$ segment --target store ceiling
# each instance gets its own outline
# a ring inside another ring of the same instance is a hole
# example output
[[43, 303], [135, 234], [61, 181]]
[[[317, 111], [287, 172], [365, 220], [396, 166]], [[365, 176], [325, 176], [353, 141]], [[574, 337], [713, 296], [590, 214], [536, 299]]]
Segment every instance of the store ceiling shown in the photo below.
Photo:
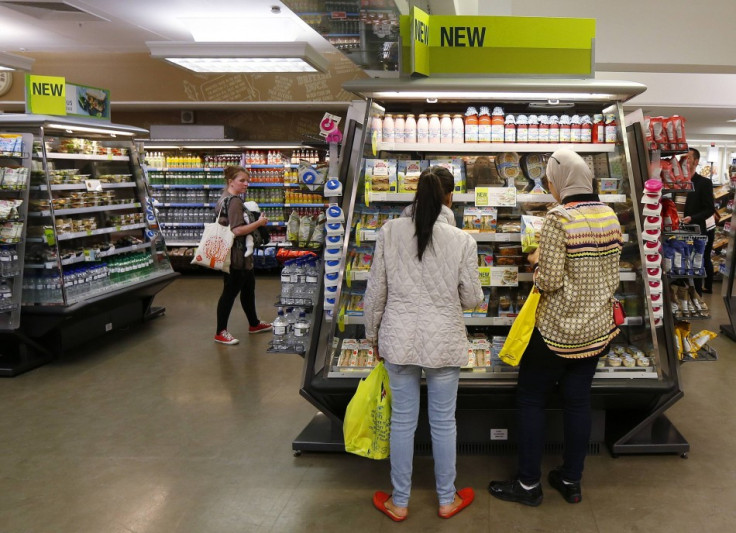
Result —
[[[193, 41], [187, 19], [206, 17], [243, 18], [243, 31], [232, 36], [232, 40], [247, 40], [254, 29], [273, 24], [284, 24], [284, 31], [271, 31], [272, 40], [304, 40], [321, 53], [335, 52], [335, 48], [286, 6], [297, 8], [325, 2], [313, 0], [167, 0], [95, 0], [38, 1], [0, 0], [0, 50], [33, 56], [36, 52], [62, 53], [66, 55], [97, 53], [148, 53], [147, 41]], [[688, 118], [688, 124], [699, 137], [736, 141], [736, 123], [726, 121], [736, 119], [736, 105], [719, 103], [719, 99], [703, 94], [697, 102], [662, 106], [660, 101], [642, 99], [641, 108], [653, 114], [680, 114]], [[471, 14], [462, 11], [464, 6], [474, 2], [451, 0], [428, 0], [423, 7], [445, 14]], [[404, 13], [410, 4], [405, 0], [376, 0], [392, 7], [397, 4]], [[518, 15], [514, 0], [504, 0], [500, 4], [507, 6], [508, 14]], [[612, 42], [603, 43], [606, 20], [601, 20], [601, 38], [598, 45], [610, 49]], [[626, 69], [626, 64], [617, 64], [623, 75], [636, 72], [636, 68]], [[534, 2], [522, 2], [519, 7], [528, 6]], [[620, 78], [641, 81], [636, 76]], [[279, 13], [272, 12], [272, 6], [279, 7]], [[422, 1], [410, 2], [422, 6]], [[713, 105], [703, 107], [709, 100]], [[482, 2], [478, 0], [477, 12]], [[653, 84], [643, 82], [653, 89]], [[652, 90], [649, 96], [658, 94]]]

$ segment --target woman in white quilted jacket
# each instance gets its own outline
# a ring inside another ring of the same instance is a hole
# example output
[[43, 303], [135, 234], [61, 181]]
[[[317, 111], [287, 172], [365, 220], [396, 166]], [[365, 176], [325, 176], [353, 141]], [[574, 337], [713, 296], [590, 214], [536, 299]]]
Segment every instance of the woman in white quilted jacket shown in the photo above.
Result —
[[467, 362], [466, 334], [462, 309], [475, 308], [483, 299], [477, 266], [477, 245], [472, 237], [456, 227], [451, 205], [455, 179], [447, 169], [436, 166], [422, 172], [412, 206], [400, 218], [387, 222], [378, 234], [373, 261], [364, 300], [366, 338], [371, 341], [388, 370], [392, 395], [392, 411], [390, 449], [392, 495], [379, 491], [374, 494], [373, 504], [395, 522], [407, 518], [411, 486], [414, 440], [420, 405], [420, 378], [424, 370], [427, 386], [428, 407], [440, 517], [450, 518], [473, 502], [474, 496], [472, 487], [456, 491], [456, 428], [455, 413], [460, 367]]

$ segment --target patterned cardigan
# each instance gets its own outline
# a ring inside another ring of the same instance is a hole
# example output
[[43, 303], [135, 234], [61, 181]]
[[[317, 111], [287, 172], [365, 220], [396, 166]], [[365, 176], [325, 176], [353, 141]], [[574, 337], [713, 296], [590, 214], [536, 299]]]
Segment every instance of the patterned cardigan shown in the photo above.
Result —
[[550, 349], [563, 358], [583, 358], [599, 355], [619, 332], [613, 321], [612, 298], [619, 284], [619, 260], [621, 252], [621, 229], [616, 215], [610, 207], [598, 201], [574, 201], [552, 209], [547, 215], [540, 233], [539, 258], [536, 282], [541, 294], [536, 316], [536, 326]]

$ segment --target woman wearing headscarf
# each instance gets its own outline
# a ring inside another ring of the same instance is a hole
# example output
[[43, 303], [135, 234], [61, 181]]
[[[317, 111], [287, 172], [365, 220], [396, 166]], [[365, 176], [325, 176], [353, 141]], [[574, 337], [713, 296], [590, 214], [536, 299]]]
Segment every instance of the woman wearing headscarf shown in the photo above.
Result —
[[541, 230], [538, 250], [529, 255], [529, 262], [535, 266], [534, 281], [541, 294], [536, 316], [536, 327], [520, 364], [517, 393], [519, 454], [517, 477], [510, 481], [491, 481], [488, 492], [500, 499], [535, 506], [542, 503], [541, 463], [545, 438], [545, 406], [547, 394], [558, 384], [563, 399], [564, 431], [563, 464], [549, 472], [548, 481], [570, 503], [579, 503], [582, 498], [580, 483], [591, 430], [591, 387], [598, 360], [619, 331], [613, 321], [612, 300], [619, 283], [619, 259], [621, 252], [621, 230], [616, 214], [593, 193], [593, 173], [578, 154], [566, 148], [552, 153], [547, 165], [550, 192], [560, 205], [548, 212]]

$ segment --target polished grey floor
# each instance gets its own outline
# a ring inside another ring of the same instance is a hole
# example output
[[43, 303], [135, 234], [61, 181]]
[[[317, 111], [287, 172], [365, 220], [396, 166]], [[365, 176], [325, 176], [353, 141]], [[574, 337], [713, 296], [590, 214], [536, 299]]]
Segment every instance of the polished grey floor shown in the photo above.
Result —
[[[570, 505], [544, 483], [545, 501], [538, 509], [494, 500], [484, 491], [489, 479], [506, 477], [514, 470], [513, 457], [459, 456], [457, 485], [475, 487], [478, 501], [449, 522], [437, 517], [431, 458], [417, 456], [409, 520], [397, 525], [371, 507], [370, 498], [374, 490], [390, 490], [388, 464], [341, 454], [292, 454], [290, 443], [316, 412], [299, 394], [303, 359], [295, 355], [274, 355], [264, 352], [270, 334], [250, 335], [241, 309], [233, 310], [230, 330], [242, 343], [232, 347], [213, 344], [214, 310], [221, 283], [217, 277], [190, 277], [177, 280], [157, 297], [156, 303], [167, 307], [165, 316], [21, 376], [0, 381], [0, 533], [288, 532], [443, 531], [596, 532], [724, 532], [736, 529], [736, 454], [732, 448], [736, 438], [736, 344], [721, 336], [713, 342], [721, 357], [716, 363], [689, 363], [681, 367], [685, 396], [668, 414], [692, 446], [687, 461], [675, 456], [625, 456], [614, 460], [606, 453], [588, 458], [582, 504]], [[257, 290], [261, 319], [272, 320], [276, 278], [259, 278]], [[715, 295], [707, 297], [716, 314], [712, 321], [694, 325], [715, 330], [724, 321], [722, 300]], [[559, 459], [546, 456], [545, 467], [552, 467]]]

